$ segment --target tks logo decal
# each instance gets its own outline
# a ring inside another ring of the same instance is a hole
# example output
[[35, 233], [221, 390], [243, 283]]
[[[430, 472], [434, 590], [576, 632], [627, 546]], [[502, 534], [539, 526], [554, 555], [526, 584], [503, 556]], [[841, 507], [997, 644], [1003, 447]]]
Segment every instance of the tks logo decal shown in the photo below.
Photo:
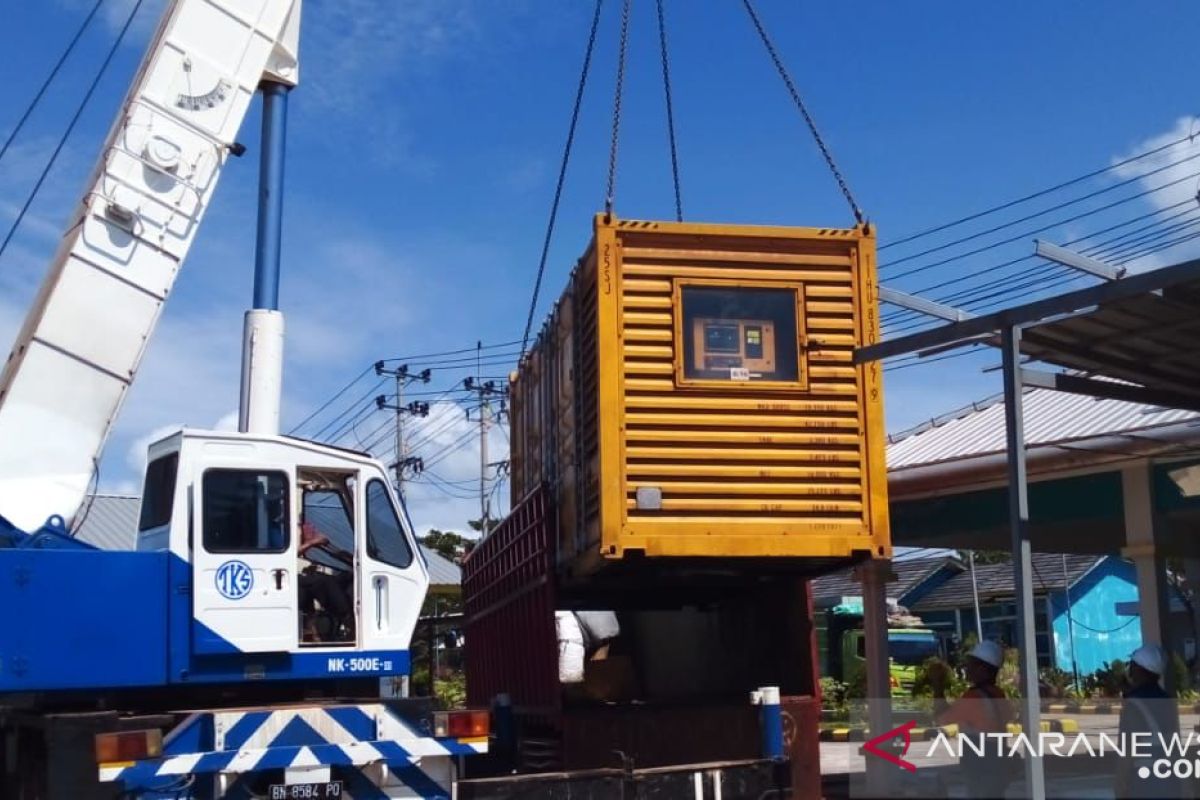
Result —
[[238, 600], [247, 596], [253, 588], [253, 573], [250, 567], [242, 561], [233, 560], [222, 564], [216, 572], [215, 579], [216, 588], [221, 595], [232, 600]]

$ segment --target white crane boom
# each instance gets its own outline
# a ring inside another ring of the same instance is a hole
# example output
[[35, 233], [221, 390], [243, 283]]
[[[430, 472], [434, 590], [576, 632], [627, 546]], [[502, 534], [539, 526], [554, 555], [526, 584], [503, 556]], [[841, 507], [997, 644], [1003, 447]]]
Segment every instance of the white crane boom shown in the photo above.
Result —
[[301, 0], [176, 0], [168, 8], [113, 125], [78, 206], [0, 376], [0, 514], [27, 531], [39, 527], [52, 513], [72, 518], [85, 497], [105, 441], [136, 372], [163, 305], [195, 235], [254, 94], [263, 80], [292, 85], [298, 80], [298, 41]]

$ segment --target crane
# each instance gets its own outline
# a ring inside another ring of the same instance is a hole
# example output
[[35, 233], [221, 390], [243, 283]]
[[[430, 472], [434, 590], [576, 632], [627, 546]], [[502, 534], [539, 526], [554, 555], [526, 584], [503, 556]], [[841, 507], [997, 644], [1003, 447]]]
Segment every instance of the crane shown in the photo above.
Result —
[[[278, 435], [284, 325], [278, 302], [284, 147], [288, 91], [298, 84], [301, 0], [172, 0], [163, 15], [0, 376], [0, 602], [23, 618], [0, 638], [0, 732], [10, 744], [0, 756], [0, 795], [27, 798], [112, 798], [115, 784], [130, 796], [215, 797], [241, 791], [284, 797], [332, 797], [364, 780], [388, 797], [445, 797], [455, 772], [451, 757], [486, 751], [487, 713], [431, 715], [428, 706], [380, 699], [380, 680], [408, 675], [410, 642], [428, 585], [427, 568], [384, 466], [367, 455]], [[263, 143], [253, 306], [245, 315], [239, 431], [183, 430], [150, 445], [135, 551], [101, 551], [71, 537], [68, 525], [85, 500], [103, 447], [230, 157], [242, 153], [236, 137], [256, 93], [263, 97]], [[314, 703], [313, 695], [357, 700]]]
[[33, 529], [54, 513], [71, 519], [85, 497], [100, 453], [158, 321], [159, 315], [198, 231], [229, 156], [242, 151], [235, 138], [259, 85], [265, 81], [277, 92], [298, 82], [299, 0], [272, 0], [254, 3], [175, 2], [165, 14], [103, 145], [102, 151], [0, 377], [0, 503], [0, 513], [18, 527]]

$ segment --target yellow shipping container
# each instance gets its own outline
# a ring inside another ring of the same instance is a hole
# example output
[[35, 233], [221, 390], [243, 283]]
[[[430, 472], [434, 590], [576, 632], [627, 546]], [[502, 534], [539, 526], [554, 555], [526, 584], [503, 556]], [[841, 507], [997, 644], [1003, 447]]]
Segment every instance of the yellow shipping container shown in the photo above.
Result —
[[534, 346], [511, 379], [512, 488], [514, 504], [543, 481], [549, 483], [558, 506], [559, 564], [580, 576], [631, 556], [680, 559], [771, 558], [777, 565], [812, 566], [861, 555], [890, 556], [881, 380], [879, 363], [854, 366], [851, 351], [878, 338], [874, 231], [866, 226], [850, 229], [737, 226], [608, 219], [596, 216], [594, 237]]

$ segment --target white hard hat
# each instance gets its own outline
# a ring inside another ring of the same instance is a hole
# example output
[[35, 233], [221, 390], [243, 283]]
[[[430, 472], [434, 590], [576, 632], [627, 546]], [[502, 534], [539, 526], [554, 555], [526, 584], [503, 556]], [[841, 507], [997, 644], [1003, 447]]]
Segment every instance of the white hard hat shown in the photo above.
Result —
[[1131, 661], [1157, 676], [1162, 676], [1164, 672], [1165, 656], [1162, 648], [1156, 644], [1146, 644], [1135, 650], [1131, 656]]
[[990, 665], [998, 669], [1003, 663], [1004, 658], [1002, 649], [999, 644], [991, 640], [984, 640], [976, 644], [969, 654], [969, 657], [974, 658]]

